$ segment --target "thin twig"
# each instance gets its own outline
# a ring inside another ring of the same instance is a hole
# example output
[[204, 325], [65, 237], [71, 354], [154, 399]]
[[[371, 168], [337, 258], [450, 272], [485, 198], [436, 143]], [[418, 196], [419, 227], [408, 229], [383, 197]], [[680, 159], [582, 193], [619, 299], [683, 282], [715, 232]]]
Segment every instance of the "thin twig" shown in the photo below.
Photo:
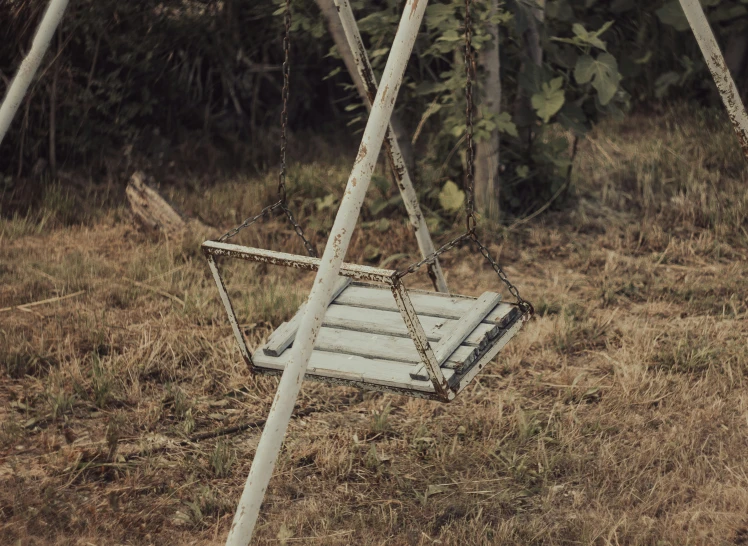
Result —
[[134, 285], [144, 289], [149, 290], [155, 293], [170, 299], [178, 303], [183, 307], [185, 306], [185, 302], [178, 297], [163, 290], [154, 287], [144, 283], [127, 278], [124, 279], [126, 280]]
[[[224, 436], [242, 432], [251, 428], [257, 428], [262, 427], [266, 424], [266, 419], [261, 419], [254, 422], [242, 424], [230, 427], [227, 427], [194, 435], [189, 438], [189, 442], [195, 442], [220, 436]], [[294, 413], [295, 418], [307, 416], [319, 410], [316, 408], [307, 408]]]
[[60, 296], [43, 300], [18, 305], [4, 308], [0, 309], [0, 312], [12, 311], [17, 309], [27, 311], [28, 308], [72, 298], [85, 293], [85, 290], [81, 290], [70, 295]]

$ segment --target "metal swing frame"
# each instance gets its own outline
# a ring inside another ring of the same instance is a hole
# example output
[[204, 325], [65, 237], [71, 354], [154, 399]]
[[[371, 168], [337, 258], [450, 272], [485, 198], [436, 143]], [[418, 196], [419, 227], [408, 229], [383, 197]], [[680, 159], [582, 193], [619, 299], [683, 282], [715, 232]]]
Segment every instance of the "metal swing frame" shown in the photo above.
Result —
[[[373, 276], [391, 286], [398, 305], [404, 305], [403, 318], [412, 317], [414, 311], [408, 311], [408, 295], [400, 282], [387, 270], [342, 264], [381, 147], [385, 139], [395, 100], [428, 0], [407, 0], [385, 69], [379, 91], [371, 85], [366, 73], [365, 52], [357, 32], [348, 0], [335, 0], [361, 76], [367, 85], [372, 107], [355, 162], [322, 259], [293, 257], [288, 264], [318, 271], [297, 335], [298, 343], [294, 343], [290, 359], [282, 375], [227, 541], [230, 546], [245, 546], [249, 543], [262, 503], [321, 324], [321, 318], [328, 304], [338, 275], [353, 276]], [[748, 156], [748, 116], [702, 8], [698, 0], [679, 0], [719, 91], [744, 153]], [[9, 88], [0, 109], [0, 140], [1, 144], [45, 53], [68, 4], [68, 0], [50, 0], [49, 6], [41, 22], [31, 48]], [[433, 255], [430, 265], [437, 278], [438, 265], [432, 243], [430, 251], [422, 230], [417, 229], [418, 242], [424, 256]], [[398, 180], [411, 221], [417, 220], [417, 200], [405, 198], [409, 191], [402, 178]], [[390, 130], [388, 140], [389, 157], [398, 174], [397, 145]], [[219, 281], [214, 257], [228, 249], [207, 248], [210, 266]], [[232, 325], [245, 358], [250, 358], [234, 316]], [[279, 256], [266, 255], [260, 259], [260, 254], [243, 252], [246, 259], [275, 260]], [[428, 363], [430, 377], [438, 383], [440, 370]], [[221, 281], [219, 287], [224, 304], [231, 307]]]

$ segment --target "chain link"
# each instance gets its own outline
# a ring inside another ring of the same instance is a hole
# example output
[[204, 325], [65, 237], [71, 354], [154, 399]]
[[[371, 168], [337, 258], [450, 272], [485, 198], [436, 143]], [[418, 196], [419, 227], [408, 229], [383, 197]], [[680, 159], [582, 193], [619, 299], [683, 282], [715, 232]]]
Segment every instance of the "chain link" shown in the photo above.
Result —
[[280, 207], [284, 206], [283, 201], [279, 201], [266, 207], [258, 214], [252, 217], [247, 218], [238, 226], [230, 230], [218, 239], [219, 242], [223, 242], [233, 237], [242, 230], [250, 226], [269, 213]]
[[286, 159], [287, 137], [288, 105], [290, 82], [290, 43], [291, 21], [291, 0], [286, 0], [285, 4], [283, 48], [284, 52], [284, 61], [282, 67], [283, 80], [282, 95], [281, 128], [280, 161], [281, 159], [278, 185], [278, 191], [281, 202], [286, 203]]
[[305, 236], [302, 228], [296, 220], [293, 215], [293, 214], [285, 202], [281, 206], [291, 224], [293, 225], [295, 232], [302, 241], [308, 254], [314, 258], [319, 257], [315, 248]]
[[492, 258], [489, 251], [482, 243], [474, 232], [469, 234], [471, 239], [475, 243], [483, 257], [486, 259], [497, 274], [499, 278], [507, 287], [509, 291], [515, 298], [520, 309], [525, 313], [530, 315], [534, 315], [534, 308], [531, 303], [526, 300], [520, 295], [519, 291], [516, 287], [510, 280], [499, 263]]
[[241, 224], [219, 238], [220, 243], [235, 236], [242, 230], [250, 226], [267, 214], [280, 207], [292, 225], [296, 234], [301, 238], [308, 254], [313, 257], [318, 257], [316, 249], [305, 236], [303, 229], [296, 220], [288, 205], [286, 183], [286, 175], [287, 165], [286, 158], [288, 114], [288, 102], [290, 90], [290, 47], [291, 25], [291, 0], [286, 0], [285, 4], [283, 49], [284, 53], [284, 61], [282, 67], [283, 80], [282, 93], [280, 164], [280, 168], [278, 180], [278, 191], [279, 201], [263, 209], [258, 215], [248, 218]]
[[471, 233], [466, 232], [445, 244], [434, 252], [422, 259], [422, 260], [411, 265], [406, 269], [397, 273], [397, 278], [402, 278], [417, 271], [419, 269], [426, 264], [433, 264], [440, 255], [450, 250], [462, 241], [471, 237]]

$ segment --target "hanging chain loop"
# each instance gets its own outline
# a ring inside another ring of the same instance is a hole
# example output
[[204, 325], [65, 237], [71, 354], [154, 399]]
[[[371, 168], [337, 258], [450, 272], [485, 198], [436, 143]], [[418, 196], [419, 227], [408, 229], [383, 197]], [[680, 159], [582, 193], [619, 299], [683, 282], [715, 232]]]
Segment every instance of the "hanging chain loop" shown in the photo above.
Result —
[[491, 257], [489, 250], [482, 243], [473, 232], [470, 237], [478, 248], [482, 256], [486, 259], [497, 274], [500, 280], [506, 285], [508, 290], [517, 301], [518, 305], [523, 312], [530, 315], [534, 315], [534, 308], [531, 303], [523, 298], [514, 284], [510, 280], [499, 263]]
[[287, 163], [286, 159], [288, 114], [288, 102], [290, 90], [290, 52], [291, 30], [291, 0], [285, 1], [283, 49], [284, 53], [284, 60], [282, 66], [283, 81], [282, 92], [280, 160], [280, 169], [278, 179], [278, 195], [279, 201], [263, 209], [258, 215], [248, 218], [238, 226], [229, 231], [219, 238], [220, 242], [226, 241], [274, 210], [281, 208], [292, 225], [296, 234], [301, 239], [308, 254], [312, 257], [318, 257], [316, 249], [306, 237], [302, 227], [295, 218], [288, 205], [286, 182]]
[[282, 67], [283, 80], [282, 93], [281, 129], [280, 150], [280, 170], [278, 180], [278, 191], [281, 202], [286, 203], [286, 159], [287, 137], [288, 107], [288, 103], [290, 83], [290, 44], [291, 22], [291, 0], [286, 0], [284, 18], [284, 36], [283, 40], [284, 60]]
[[282, 200], [266, 207], [258, 214], [252, 217], [247, 218], [239, 225], [227, 232], [218, 239], [219, 242], [224, 242], [238, 234], [242, 230], [250, 226], [266, 215], [278, 208], [283, 206]]
[[474, 233], [477, 225], [474, 208], [475, 183], [474, 170], [475, 155], [474, 138], [474, 109], [473, 82], [475, 75], [475, 62], [472, 44], [472, 23], [471, 10], [472, 0], [465, 0], [465, 44], [464, 59], [466, 82], [465, 86], [466, 104], [466, 142], [467, 148], [465, 185], [466, 189], [466, 224], [467, 232]]

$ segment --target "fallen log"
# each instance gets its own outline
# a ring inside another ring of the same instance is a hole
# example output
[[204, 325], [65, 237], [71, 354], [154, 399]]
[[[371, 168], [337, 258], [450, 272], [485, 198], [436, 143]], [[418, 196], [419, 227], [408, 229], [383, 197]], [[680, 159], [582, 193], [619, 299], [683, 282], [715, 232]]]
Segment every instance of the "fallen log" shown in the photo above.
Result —
[[187, 217], [179, 212], [154, 189], [145, 183], [146, 175], [139, 171], [132, 174], [126, 189], [126, 194], [134, 218], [144, 231], [153, 236], [162, 236], [175, 240], [183, 240], [188, 233], [199, 234], [206, 237], [213, 229], [196, 219]]

